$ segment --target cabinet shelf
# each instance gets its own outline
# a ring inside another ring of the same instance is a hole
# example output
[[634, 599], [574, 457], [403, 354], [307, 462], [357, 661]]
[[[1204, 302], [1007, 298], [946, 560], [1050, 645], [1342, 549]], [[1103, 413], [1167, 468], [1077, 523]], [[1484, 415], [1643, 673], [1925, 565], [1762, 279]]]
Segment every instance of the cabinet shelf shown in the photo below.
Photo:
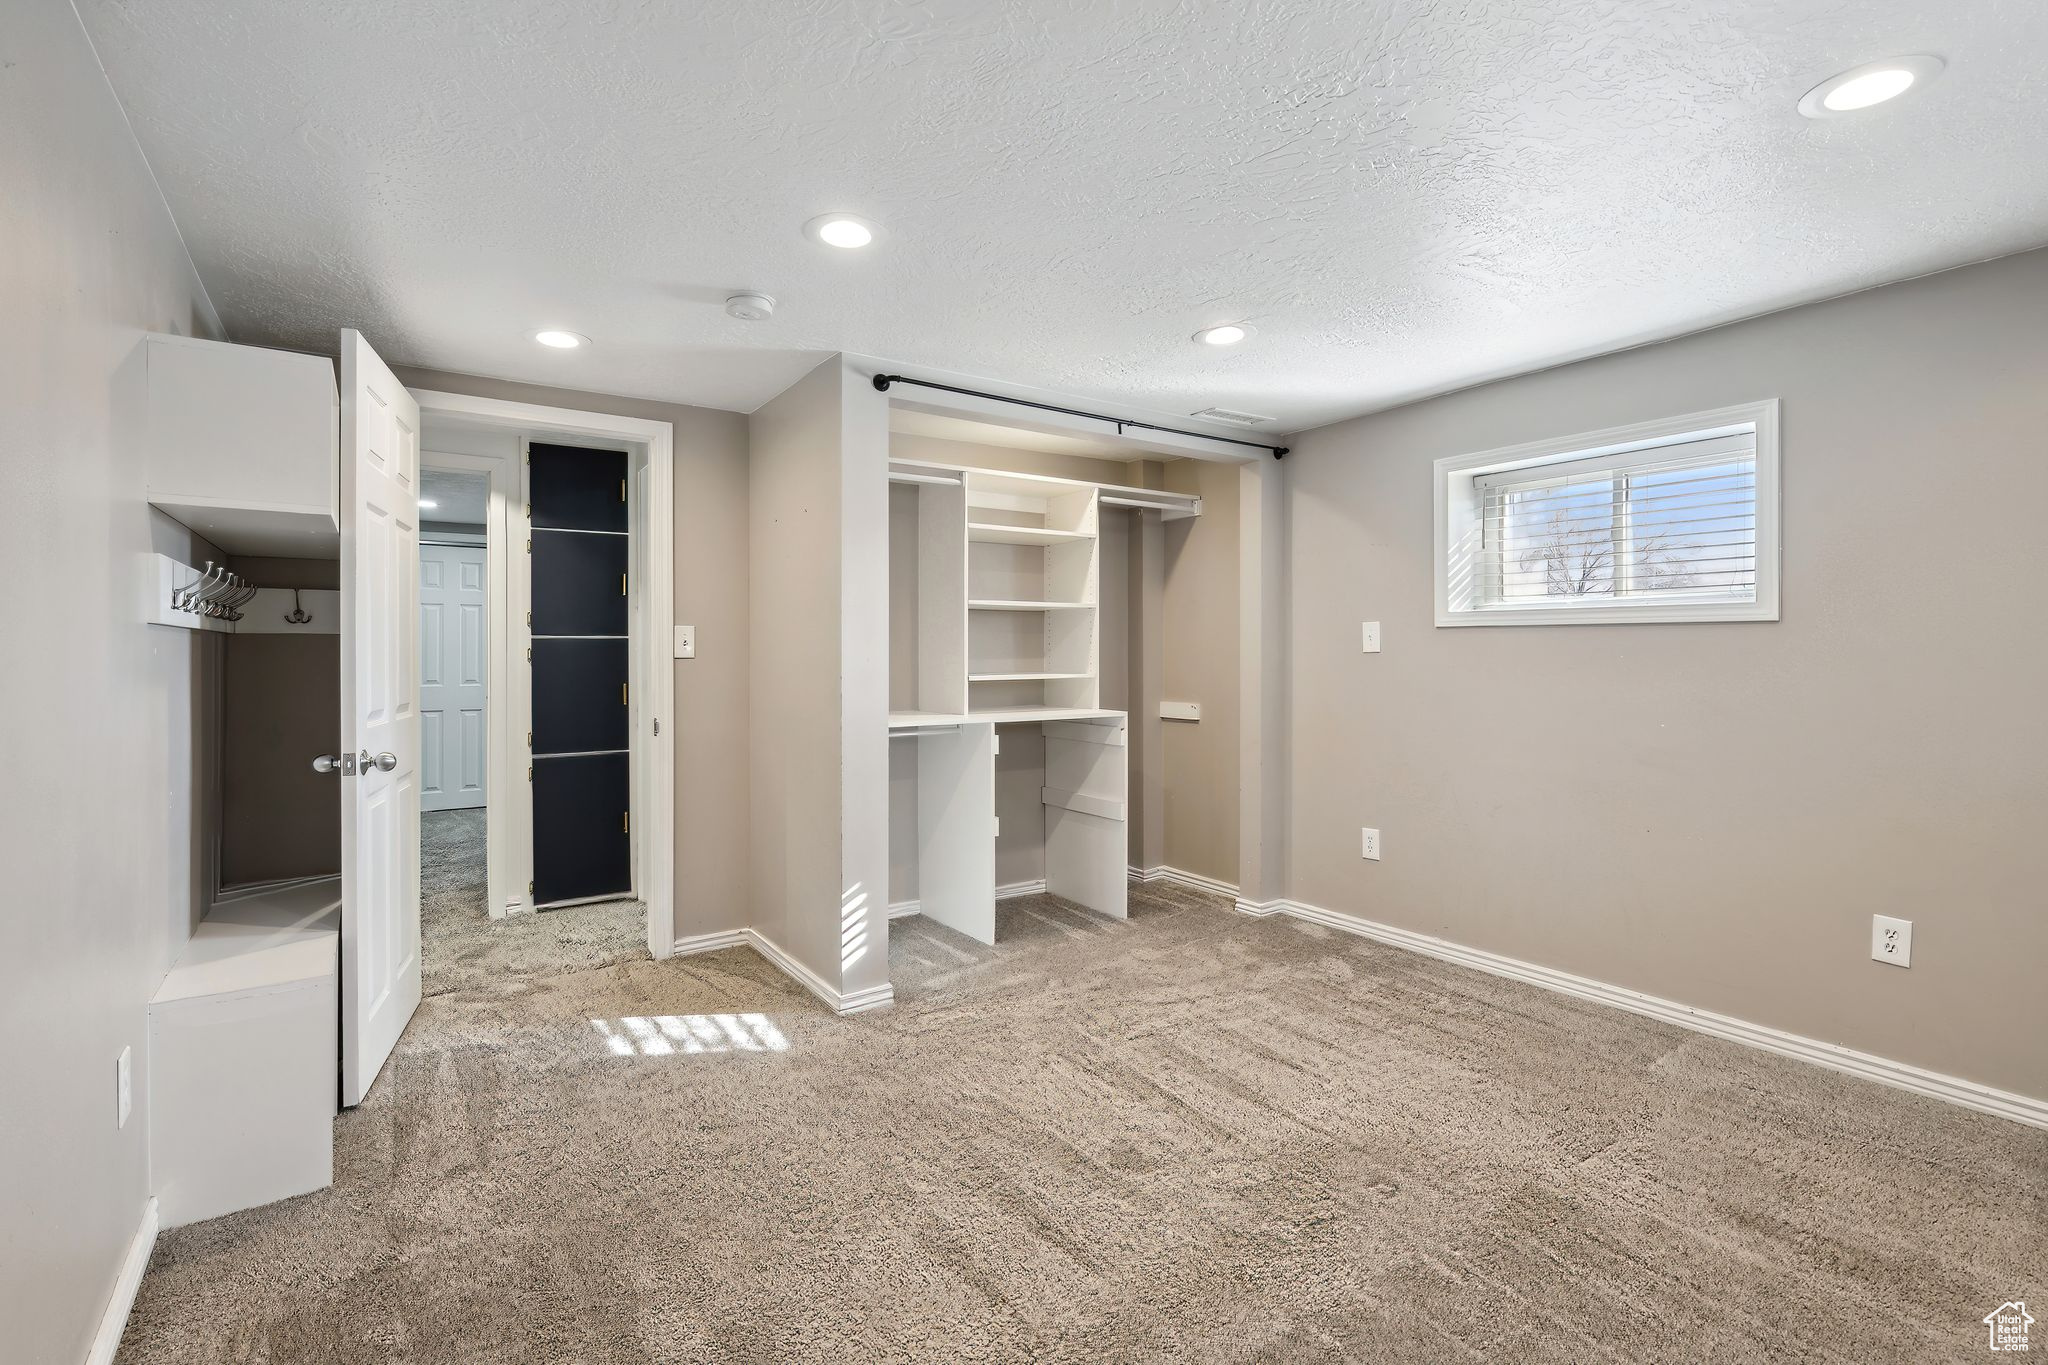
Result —
[[969, 541], [1021, 545], [1051, 545], [1095, 539], [1095, 533], [1087, 531], [1061, 530], [1043, 527], [1006, 525], [987, 523], [970, 522], [967, 529]]
[[1086, 610], [1094, 609], [1092, 603], [1065, 601], [1005, 599], [971, 599], [967, 605], [972, 610], [1016, 612]]
[[1084, 672], [1018, 672], [1014, 673], [971, 673], [968, 678], [969, 683], [986, 683], [1073, 680], [1090, 678], [1092, 674]]

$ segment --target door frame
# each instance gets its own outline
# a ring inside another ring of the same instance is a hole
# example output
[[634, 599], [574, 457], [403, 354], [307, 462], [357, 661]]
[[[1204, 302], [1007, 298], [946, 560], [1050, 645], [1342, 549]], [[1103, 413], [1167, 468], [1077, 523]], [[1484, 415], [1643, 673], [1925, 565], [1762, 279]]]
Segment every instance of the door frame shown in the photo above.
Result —
[[[669, 422], [415, 388], [423, 420], [437, 415], [507, 430], [524, 438], [596, 439], [629, 446], [629, 522], [636, 544], [629, 568], [631, 809], [644, 817], [631, 828], [635, 891], [647, 906], [646, 943], [651, 956], [664, 959], [674, 952], [674, 674], [671, 645], [673, 613], [673, 427]], [[523, 581], [510, 568], [515, 532], [522, 532], [514, 508], [524, 473], [502, 458], [435, 456], [438, 461], [473, 459], [493, 466], [493, 510], [499, 507], [500, 476], [508, 478], [502, 527], [493, 519], [506, 553], [492, 555], [494, 613], [503, 577], [502, 650], [494, 651], [494, 669], [501, 659], [507, 676], [502, 690], [493, 677], [493, 696], [507, 699], [487, 717], [493, 747], [487, 829], [494, 886], [502, 848], [512, 885], [490, 896], [494, 915], [513, 905], [530, 912], [533, 901], [516, 869], [532, 867], [531, 789], [509, 779], [529, 765], [524, 736], [510, 724], [514, 711], [530, 714], [530, 679], [513, 665], [514, 651], [526, 649]]]
[[[486, 786], [487, 910], [493, 919], [533, 908], [519, 876], [518, 850], [513, 838], [515, 812], [508, 755], [512, 755], [511, 643], [505, 627], [510, 615], [508, 583], [509, 513], [518, 495], [518, 472], [509, 458], [497, 455], [460, 454], [427, 449], [423, 440], [420, 467], [484, 474], [489, 481], [484, 540], [487, 566], [487, 606], [491, 634], [487, 672], [487, 763]], [[422, 425], [430, 409], [422, 402]]]

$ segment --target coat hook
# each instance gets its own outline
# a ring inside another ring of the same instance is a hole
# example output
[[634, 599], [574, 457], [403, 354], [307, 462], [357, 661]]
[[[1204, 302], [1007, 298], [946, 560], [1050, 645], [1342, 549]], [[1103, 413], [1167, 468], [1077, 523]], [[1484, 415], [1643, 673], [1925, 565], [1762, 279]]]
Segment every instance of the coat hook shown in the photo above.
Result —
[[294, 609], [284, 617], [287, 623], [297, 625], [309, 623], [313, 618], [303, 610], [300, 599], [300, 590], [294, 588]]

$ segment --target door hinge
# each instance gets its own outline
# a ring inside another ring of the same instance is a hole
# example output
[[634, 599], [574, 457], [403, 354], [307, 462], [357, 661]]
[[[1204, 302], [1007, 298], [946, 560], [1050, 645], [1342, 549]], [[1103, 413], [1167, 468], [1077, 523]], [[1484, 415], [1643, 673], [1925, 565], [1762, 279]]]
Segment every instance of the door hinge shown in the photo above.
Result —
[[620, 500], [622, 503], [627, 501], [627, 481], [622, 479], [620, 485]]
[[532, 648], [530, 646], [526, 648], [526, 660], [531, 663], [532, 657]]
[[660, 722], [658, 718], [654, 718], [652, 724], [652, 734], [659, 737], [660, 731]]
[[527, 885], [527, 891], [530, 896], [535, 892], [535, 885], [531, 880]]
[[530, 521], [532, 514], [532, 507], [530, 501], [525, 504], [525, 514]]
[[533, 742], [533, 736], [530, 730], [527, 734], [526, 741], [530, 750], [531, 750]]
[[530, 554], [532, 551], [532, 541], [530, 537], [528, 537], [525, 542], [525, 551]]
[[629, 705], [628, 696], [628, 691], [629, 683], [621, 683], [621, 705]]
[[528, 780], [530, 784], [533, 781], [534, 775], [534, 768], [529, 765], [528, 772]]
[[532, 613], [530, 610], [525, 613], [526, 619], [526, 624], [530, 627], [532, 624]]
[[621, 574], [621, 596], [627, 596], [627, 575]]
[[622, 813], [622, 833], [630, 833], [630, 811]]

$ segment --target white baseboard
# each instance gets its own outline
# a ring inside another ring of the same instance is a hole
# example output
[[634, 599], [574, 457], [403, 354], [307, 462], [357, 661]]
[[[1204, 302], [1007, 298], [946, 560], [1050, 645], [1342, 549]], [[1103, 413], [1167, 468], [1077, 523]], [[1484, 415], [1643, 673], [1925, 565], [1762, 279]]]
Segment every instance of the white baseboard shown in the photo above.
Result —
[[1290, 904], [1284, 898], [1260, 902], [1249, 901], [1239, 898], [1234, 901], [1235, 908], [1238, 912], [1257, 917], [1268, 916], [1285, 909]]
[[[834, 989], [766, 936], [751, 927], [685, 937], [677, 940], [673, 956], [680, 957], [742, 946], [749, 947], [841, 1015], [856, 1013], [889, 1004], [893, 999], [893, 987], [887, 984], [848, 994]], [[891, 905], [891, 917], [916, 912], [917, 902], [906, 902], [907, 911]]]
[[887, 983], [858, 992], [841, 993], [756, 929], [745, 930], [747, 941], [765, 958], [816, 996], [837, 1014], [845, 1015], [885, 1006], [893, 1001], [893, 986]]
[[673, 955], [678, 957], [715, 951], [748, 944], [748, 930], [742, 928], [683, 937], [678, 939], [674, 946]]
[[910, 900], [900, 902], [893, 902], [888, 907], [888, 918], [892, 920], [921, 914], [921, 900]]
[[1047, 886], [1043, 878], [1001, 885], [995, 888], [995, 898], [999, 900], [1045, 893]]
[[85, 1365], [112, 1365], [160, 1229], [158, 1200], [151, 1196], [146, 1202], [140, 1222], [132, 1238], [110, 1297], [92, 1341]]
[[1283, 899], [1260, 909], [1241, 901], [1238, 908], [1257, 915], [1279, 913], [1461, 965], [1660, 1020], [1682, 1027], [2035, 1127], [2048, 1128], [2048, 1101], [2011, 1092], [1553, 969], [1300, 902]]
[[1191, 889], [1235, 898], [1238, 890], [1236, 885], [1162, 864], [1145, 870], [1129, 865], [1126, 872], [1131, 879], [1142, 883], [1163, 882], [1180, 885]]

